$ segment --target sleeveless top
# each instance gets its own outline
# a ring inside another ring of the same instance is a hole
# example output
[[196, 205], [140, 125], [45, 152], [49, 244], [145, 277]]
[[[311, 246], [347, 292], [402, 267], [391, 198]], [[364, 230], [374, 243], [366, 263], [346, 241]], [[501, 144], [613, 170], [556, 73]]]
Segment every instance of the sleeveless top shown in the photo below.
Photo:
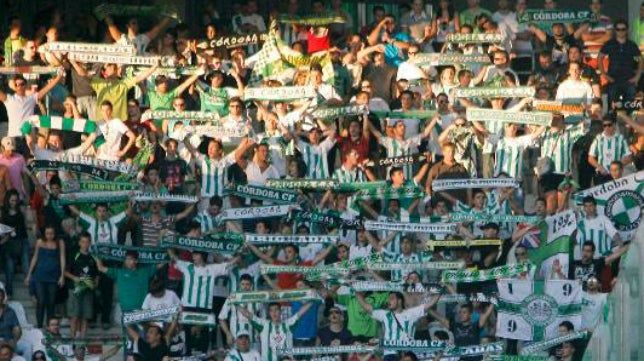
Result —
[[38, 258], [33, 275], [33, 279], [38, 282], [55, 283], [57, 282], [61, 275], [60, 264], [60, 259], [59, 248], [51, 249], [40, 247], [38, 250]]

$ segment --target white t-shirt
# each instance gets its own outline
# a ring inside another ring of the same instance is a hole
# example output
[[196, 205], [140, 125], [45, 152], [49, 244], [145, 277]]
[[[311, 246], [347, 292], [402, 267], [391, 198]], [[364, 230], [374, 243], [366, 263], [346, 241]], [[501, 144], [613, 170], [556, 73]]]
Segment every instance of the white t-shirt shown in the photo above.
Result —
[[276, 179], [280, 179], [280, 174], [276, 168], [272, 165], [270, 165], [262, 172], [258, 164], [253, 161], [249, 161], [246, 168], [246, 172], [248, 184], [264, 186], [266, 184], [267, 180], [271, 178]]
[[603, 316], [608, 294], [606, 293], [599, 293], [591, 294], [587, 292], [582, 292], [582, 314], [581, 329], [588, 329], [593, 330], [597, 325]]
[[26, 96], [20, 96], [16, 94], [7, 95], [7, 97], [4, 103], [7, 111], [8, 119], [8, 136], [13, 137], [18, 137], [22, 136], [20, 129], [25, 119], [34, 114], [34, 109], [38, 99], [37, 93]]
[[133, 38], [129, 36], [124, 32], [121, 37], [117, 42], [120, 45], [133, 45], [136, 49], [137, 55], [142, 55], [146, 53], [147, 47], [150, 43], [150, 39], [147, 35], [143, 34], [138, 34]]
[[[173, 306], [180, 305], [181, 301], [174, 291], [166, 289], [164, 295], [159, 298], [155, 297], [150, 293], [147, 294], [141, 307], [144, 310], [152, 310], [168, 308]], [[165, 318], [165, 322], [171, 322], [173, 316], [169, 316]]]
[[101, 159], [118, 161], [119, 159], [117, 155], [121, 148], [121, 140], [123, 135], [126, 134], [129, 129], [120, 119], [115, 118], [100, 124], [99, 128], [105, 140], [104, 144], [98, 148], [98, 153], [97, 158]]
[[568, 79], [559, 84], [556, 95], [556, 100], [559, 101], [577, 103], [584, 103], [589, 106], [593, 98], [593, 93], [592, 88], [588, 82], [580, 80], [579, 81]]

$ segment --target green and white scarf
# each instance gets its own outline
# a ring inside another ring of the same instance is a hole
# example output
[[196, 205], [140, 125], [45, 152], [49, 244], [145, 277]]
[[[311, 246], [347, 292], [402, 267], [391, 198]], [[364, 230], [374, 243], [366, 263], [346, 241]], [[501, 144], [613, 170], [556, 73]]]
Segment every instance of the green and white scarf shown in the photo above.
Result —
[[199, 198], [195, 196], [185, 195], [178, 195], [163, 193], [165, 194], [150, 193], [146, 193], [140, 192], [134, 195], [130, 198], [135, 201], [147, 201], [170, 202], [175, 202], [192, 204], [198, 202]]
[[321, 299], [315, 290], [311, 289], [299, 289], [295, 290], [275, 291], [236, 292], [231, 294], [228, 298], [228, 301], [233, 304], [260, 303], [282, 302], [301, 301], [320, 301]]
[[490, 64], [490, 57], [486, 54], [469, 54], [447, 53], [418, 53], [413, 58], [408, 61], [419, 66], [439, 66], [459, 64]]
[[104, 169], [108, 171], [116, 172], [126, 174], [133, 176], [138, 172], [138, 166], [118, 161], [114, 161], [99, 159], [80, 155], [68, 154], [58, 159], [59, 161], [64, 162], [87, 165]]
[[417, 223], [395, 222], [365, 221], [364, 226], [364, 230], [374, 230], [389, 231], [409, 233], [423, 233], [446, 234], [454, 233], [456, 230], [456, 224], [454, 223], [439, 224]]
[[497, 239], [476, 239], [474, 240], [443, 240], [445, 241], [429, 240], [427, 242], [427, 246], [430, 251], [434, 251], [434, 248], [439, 247], [470, 247], [493, 246], [497, 246], [501, 247], [503, 243], [503, 240]]
[[[97, 123], [91, 120], [83, 119], [66, 118], [58, 116], [41, 116], [35, 115], [28, 118], [28, 119], [21, 127], [21, 133], [26, 136], [31, 134], [33, 128], [50, 129], [64, 131], [70, 131], [89, 134], [96, 133], [99, 128]], [[98, 136], [94, 143], [94, 147], [99, 147], [105, 143], [105, 140], [102, 134], [98, 131]]]
[[410, 351], [415, 352], [434, 351], [438, 351], [443, 349], [448, 346], [447, 342], [438, 340], [416, 339], [385, 339], [380, 341], [380, 348], [384, 350], [395, 351]]
[[101, 43], [64, 42], [55, 41], [57, 42], [49, 42], [42, 45], [38, 48], [40, 52], [46, 51], [50, 52], [54, 52], [56, 51], [66, 53], [70, 52], [77, 53], [96, 53], [116, 55], [136, 55], [136, 48], [130, 45], [109, 44]]
[[243, 208], [231, 208], [223, 210], [217, 217], [217, 219], [222, 221], [227, 220], [250, 219], [255, 218], [265, 218], [285, 216], [292, 208], [298, 207], [294, 203], [289, 205], [276, 205], [255, 207]]
[[518, 98], [533, 97], [535, 93], [535, 87], [520, 86], [518, 87], [479, 87], [457, 88], [454, 89], [454, 96], [458, 98]]
[[61, 205], [76, 204], [99, 203], [115, 203], [126, 202], [132, 195], [133, 191], [125, 190], [119, 190], [115, 191], [94, 191], [75, 193], [68, 193], [60, 194], [58, 198]]
[[543, 126], [550, 126], [552, 121], [552, 113], [544, 112], [530, 112], [518, 111], [498, 110], [478, 108], [466, 108], [466, 116], [469, 121], [480, 121], [488, 123], [500, 122], [501, 123], [506, 123], [525, 124]]
[[350, 273], [350, 269], [347, 268], [329, 267], [320, 266], [316, 267], [298, 266], [284, 265], [280, 265], [260, 264], [260, 270], [261, 274], [293, 273], [308, 275], [318, 275], [326, 273], [330, 274], [339, 275], [347, 275]]
[[105, 63], [129, 65], [144, 66], [150, 66], [152, 67], [157, 65], [165, 67], [169, 67], [176, 66], [174, 57], [170, 56], [147, 56], [125, 55], [114, 55], [95, 53], [86, 53], [70, 52], [68, 55], [70, 59], [86, 63]]
[[186, 136], [189, 134], [194, 134], [200, 137], [206, 137], [218, 139], [233, 138], [242, 138], [248, 136], [248, 131], [247, 127], [243, 126], [228, 127], [213, 125], [197, 125], [195, 126], [190, 126], [186, 127]]
[[504, 39], [503, 35], [499, 34], [487, 33], [465, 34], [453, 33], [455, 34], [448, 34], [446, 37], [446, 42], [453, 43], [463, 44], [474, 43], [503, 43]]
[[380, 118], [399, 119], [426, 119], [430, 118], [434, 116], [436, 112], [435, 110], [411, 110], [409, 111], [371, 111], [372, 114], [374, 114]]
[[138, 247], [121, 245], [103, 244], [95, 244], [90, 246], [91, 253], [102, 259], [120, 261], [124, 261], [128, 252], [133, 251], [138, 253], [138, 264], [156, 264], [168, 261], [169, 257], [165, 249], [145, 247]]
[[294, 24], [310, 26], [322, 26], [337, 23], [344, 23], [347, 21], [341, 16], [308, 16], [304, 17], [296, 16], [291, 16], [284, 14], [278, 16], [277, 21], [281, 23], [288, 24]]
[[519, 23], [537, 23], [541, 24], [552, 23], [576, 23], [588, 21], [592, 19], [593, 15], [591, 11], [587, 10], [559, 9], [555, 10], [535, 9], [526, 9], [522, 14], [518, 15], [518, 19]]
[[299, 347], [284, 349], [277, 349], [279, 355], [304, 356], [338, 354], [361, 353], [374, 353], [379, 349], [375, 346], [363, 345], [358, 344], [358, 345], [325, 346], [307, 347]]
[[98, 192], [121, 191], [134, 191], [140, 189], [141, 185], [136, 183], [125, 182], [103, 181], [79, 180], [72, 180], [64, 182], [63, 186], [63, 192]]
[[362, 227], [362, 220], [359, 218], [352, 220], [347, 220], [343, 218], [336, 212], [331, 212], [323, 213], [319, 211], [302, 211], [296, 210], [292, 212], [295, 220], [299, 222], [309, 222], [319, 224], [323, 224], [331, 228], [352, 229], [356, 229]]
[[322, 235], [283, 235], [261, 234], [245, 234], [244, 239], [246, 244], [259, 245], [273, 245], [296, 244], [309, 244], [313, 243], [326, 244], [335, 244], [338, 242], [339, 236]]
[[382, 271], [403, 270], [450, 270], [463, 268], [465, 265], [463, 261], [436, 261], [434, 262], [413, 262], [403, 263], [391, 262], [371, 263], [366, 268], [370, 270]]
[[111, 178], [114, 172], [95, 166], [84, 164], [80, 164], [68, 162], [45, 160], [34, 160], [27, 168], [32, 172], [36, 172], [49, 170], [60, 171], [67, 171], [75, 173], [84, 174], [88, 175], [96, 179], [107, 180]]
[[350, 192], [362, 189], [376, 189], [381, 188], [386, 185], [385, 181], [354, 183], [342, 183], [334, 179], [268, 179], [266, 185], [268, 188], [291, 189], [311, 189], [320, 191], [324, 190], [345, 191]]
[[250, 45], [265, 41], [268, 39], [268, 33], [251, 33], [249, 34], [224, 36], [213, 39], [208, 43], [208, 48], [211, 49], [223, 47], [227, 48], [231, 48]]
[[560, 344], [566, 342], [582, 338], [587, 338], [591, 334], [587, 331], [578, 331], [548, 340], [531, 344], [530, 346], [523, 347], [520, 353], [522, 355], [530, 355], [538, 352], [543, 351]]
[[432, 191], [439, 191], [455, 189], [476, 188], [505, 188], [509, 187], [518, 188], [519, 184], [517, 180], [513, 178], [474, 178], [470, 179], [438, 179], [432, 181]]
[[166, 5], [145, 6], [137, 5], [128, 5], [104, 3], [94, 7], [94, 13], [98, 20], [102, 21], [107, 15], [120, 16], [132, 16], [155, 17], [161, 14], [179, 20], [176, 10], [174, 6]]
[[406, 156], [401, 156], [385, 158], [378, 161], [378, 167], [400, 166], [417, 164], [425, 160], [425, 155], [408, 155]]
[[206, 314], [207, 313], [189, 312], [184, 311], [180, 315], [180, 323], [184, 325], [194, 325], [211, 327], [215, 327], [217, 324], [216, 319], [214, 314], [210, 313]]
[[501, 355], [491, 355], [488, 357], [484, 358], [484, 361], [549, 361], [552, 359], [547, 356], [536, 356], [514, 355], [509, 355], [503, 354]]
[[146, 321], [157, 320], [161, 320], [165, 319], [169, 316], [175, 315], [179, 313], [180, 309], [179, 305], [158, 309], [144, 310], [139, 310], [131, 312], [127, 312], [122, 315], [123, 324], [127, 325], [137, 323], [141, 323]]
[[415, 186], [405, 186], [394, 188], [389, 186], [380, 188], [371, 187], [370, 189], [362, 189], [352, 196], [352, 201], [369, 200], [396, 199], [410, 199], [425, 198], [425, 193], [421, 189]]
[[219, 121], [219, 117], [218, 113], [214, 112], [190, 111], [184, 111], [158, 110], [153, 111], [147, 111], [143, 113], [141, 117], [141, 121], [145, 121], [153, 119], [184, 120], [207, 121]]
[[444, 271], [442, 274], [442, 282], [447, 283], [471, 283], [495, 280], [505, 278], [513, 278], [523, 273], [529, 272], [530, 264], [510, 264], [483, 270], [476, 270], [470, 271], [466, 270], [450, 271]]
[[476, 213], [449, 213], [449, 220], [452, 222], [461, 222], [482, 221], [500, 223], [521, 223], [536, 224], [542, 220], [542, 218], [535, 216], [514, 215], [502, 214]]
[[270, 87], [248, 88], [244, 88], [244, 100], [247, 101], [251, 100], [270, 101], [283, 101], [298, 100], [304, 98], [313, 98], [317, 97], [317, 91], [311, 86], [284, 86], [282, 87]]
[[368, 108], [364, 105], [348, 105], [350, 106], [328, 107], [319, 107], [314, 110], [309, 114], [315, 119], [323, 119], [321, 120], [334, 119], [340, 117], [352, 116], [363, 115], [368, 113]]
[[160, 244], [162, 247], [175, 248], [196, 252], [209, 252], [233, 254], [239, 250], [243, 245], [243, 236], [238, 234], [228, 233], [221, 234], [217, 234], [207, 235], [201, 238], [176, 235], [165, 237], [162, 239]]
[[294, 203], [297, 198], [297, 193], [294, 192], [248, 184], [231, 184], [227, 190], [228, 194], [233, 194], [237, 196], [249, 198], [258, 200], [275, 202], [278, 203]]

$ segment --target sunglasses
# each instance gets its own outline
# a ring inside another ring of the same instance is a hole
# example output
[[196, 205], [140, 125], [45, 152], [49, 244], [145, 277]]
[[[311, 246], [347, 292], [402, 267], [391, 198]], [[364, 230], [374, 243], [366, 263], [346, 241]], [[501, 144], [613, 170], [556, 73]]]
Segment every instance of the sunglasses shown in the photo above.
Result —
[[613, 123], [603, 123], [602, 126], [605, 128], [614, 126], [613, 125]]

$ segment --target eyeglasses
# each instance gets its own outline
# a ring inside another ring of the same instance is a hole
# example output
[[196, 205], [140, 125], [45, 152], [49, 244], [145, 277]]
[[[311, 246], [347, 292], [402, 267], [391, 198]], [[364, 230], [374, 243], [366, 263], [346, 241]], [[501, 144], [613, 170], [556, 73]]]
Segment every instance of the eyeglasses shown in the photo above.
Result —
[[614, 126], [613, 125], [613, 123], [603, 123], [602, 126], [605, 128]]
[[616, 31], [625, 31], [628, 29], [625, 27], [621, 27], [623, 28], [615, 28]]

